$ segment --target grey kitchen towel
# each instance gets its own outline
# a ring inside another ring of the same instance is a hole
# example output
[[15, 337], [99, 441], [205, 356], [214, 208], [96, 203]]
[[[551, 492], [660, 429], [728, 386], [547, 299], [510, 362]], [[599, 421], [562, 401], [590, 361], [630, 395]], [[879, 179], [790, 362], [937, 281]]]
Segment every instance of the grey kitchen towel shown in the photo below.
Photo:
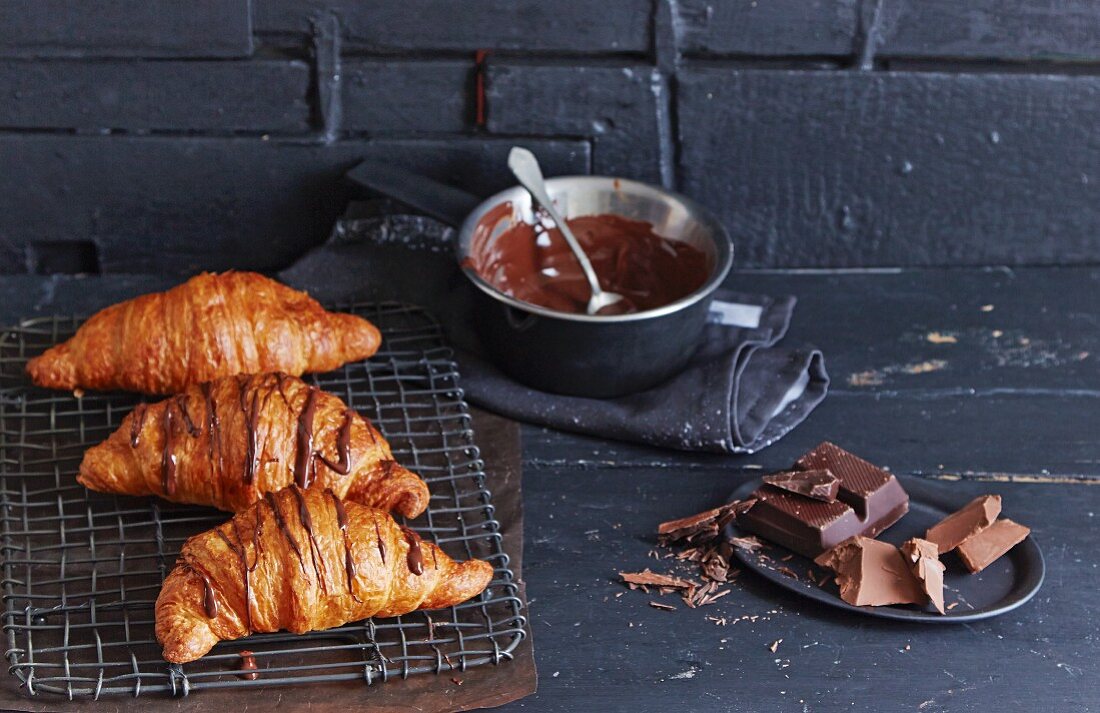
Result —
[[308, 290], [320, 300], [394, 299], [423, 305], [440, 319], [454, 348], [468, 401], [522, 421], [562, 430], [682, 450], [750, 454], [773, 443], [799, 424], [825, 397], [829, 381], [822, 354], [814, 348], [778, 346], [788, 330], [796, 299], [718, 291], [704, 338], [685, 370], [670, 380], [647, 391], [610, 399], [595, 399], [544, 393], [511, 380], [485, 358], [471, 324], [469, 285], [456, 264], [449, 246], [454, 231], [440, 223], [420, 216], [387, 214], [375, 208], [352, 205], [346, 217], [338, 221], [329, 240], [279, 275], [287, 283]]

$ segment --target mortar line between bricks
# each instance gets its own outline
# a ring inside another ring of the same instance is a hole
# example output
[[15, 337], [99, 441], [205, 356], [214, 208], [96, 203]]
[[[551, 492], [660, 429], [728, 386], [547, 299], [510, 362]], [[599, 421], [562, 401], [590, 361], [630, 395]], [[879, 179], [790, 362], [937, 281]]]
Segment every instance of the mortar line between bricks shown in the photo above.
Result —
[[[913, 58], [876, 53], [874, 62], [881, 72], [896, 75], [940, 74], [946, 77], [1001, 76], [1040, 77], [1090, 77], [1100, 75], [1100, 62], [1057, 62], [1041, 60], [1018, 61], [1006, 60]], [[786, 56], [761, 57], [736, 54], [705, 54], [688, 52], [681, 56], [680, 71], [705, 69], [839, 73], [849, 72], [850, 68], [845, 63], [848, 57], [838, 55]]]
[[676, 24], [675, 0], [654, 0], [652, 19], [652, 38], [656, 71], [650, 90], [656, 94], [655, 103], [658, 145], [658, 167], [662, 186], [667, 189], [677, 189], [679, 185], [676, 166], [678, 161], [676, 76], [679, 59], [679, 34]]

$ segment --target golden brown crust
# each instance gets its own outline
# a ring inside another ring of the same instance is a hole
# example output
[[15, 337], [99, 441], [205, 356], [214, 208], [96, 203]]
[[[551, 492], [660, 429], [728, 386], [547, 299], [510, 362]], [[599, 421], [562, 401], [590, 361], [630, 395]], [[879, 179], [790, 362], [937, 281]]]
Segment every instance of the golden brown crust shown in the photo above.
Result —
[[154, 394], [178, 393], [190, 385], [232, 375], [279, 371], [294, 375], [330, 371], [349, 361], [364, 359], [376, 353], [382, 339], [375, 325], [354, 315], [328, 312], [307, 295], [253, 272], [229, 272], [221, 274], [203, 273], [166, 292], [148, 294], [109, 307], [92, 316], [71, 339], [28, 361], [27, 371], [35, 385], [59, 389], [119, 389]]
[[225, 378], [191, 387], [181, 394], [156, 403], [138, 406], [107, 440], [85, 452], [77, 480], [91, 490], [138, 496], [155, 495], [172, 501], [209, 505], [232, 512], [244, 509], [270, 492], [276, 492], [294, 483], [306, 488], [331, 488], [339, 497], [415, 517], [427, 509], [429, 494], [426, 484], [415, 474], [394, 462], [388, 443], [368, 420], [346, 406], [340, 399], [294, 377], [278, 373]]
[[[341, 503], [331, 492], [318, 489], [305, 491], [292, 487], [263, 499], [222, 526], [188, 539], [163, 586], [155, 608], [155, 631], [166, 661], [182, 664], [204, 656], [218, 640], [232, 640], [254, 633], [286, 630], [296, 633], [327, 629], [364, 618], [394, 616], [416, 610], [452, 606], [480, 593], [492, 579], [492, 567], [480, 559], [457, 563], [435, 546], [398, 525], [386, 512], [352, 503]], [[420, 552], [420, 567], [409, 553], [414, 548]]]

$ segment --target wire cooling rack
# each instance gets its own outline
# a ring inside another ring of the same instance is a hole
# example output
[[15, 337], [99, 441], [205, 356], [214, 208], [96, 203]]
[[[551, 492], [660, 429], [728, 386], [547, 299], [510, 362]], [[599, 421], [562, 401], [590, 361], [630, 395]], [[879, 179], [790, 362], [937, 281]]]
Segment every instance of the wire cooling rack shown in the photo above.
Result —
[[[82, 397], [32, 387], [23, 372], [26, 359], [71, 336], [81, 319], [52, 317], [31, 320], [0, 334], [0, 525], [4, 627], [9, 668], [29, 694], [58, 694], [73, 699], [109, 695], [183, 695], [201, 689], [359, 680], [368, 685], [396, 677], [457, 670], [508, 660], [524, 636], [523, 607], [501, 538], [455, 366], [437, 323], [421, 309], [393, 303], [340, 306], [371, 320], [383, 331], [383, 349], [370, 360], [310, 378], [374, 421], [390, 442], [396, 458], [428, 482], [432, 495], [427, 513], [408, 524], [458, 559], [477, 557], [492, 562], [496, 573], [490, 586], [476, 599], [447, 609], [356, 623], [306, 635], [274, 633], [219, 644], [210, 654], [188, 665], [170, 665], [162, 659], [153, 628], [155, 599], [185, 539], [224, 522], [228, 516], [215, 510], [168, 503], [157, 499], [104, 495], [86, 490], [74, 480], [84, 450], [106, 438], [140, 399], [134, 395], [89, 392]], [[242, 678], [242, 649], [253, 652], [261, 676], [254, 681]]]

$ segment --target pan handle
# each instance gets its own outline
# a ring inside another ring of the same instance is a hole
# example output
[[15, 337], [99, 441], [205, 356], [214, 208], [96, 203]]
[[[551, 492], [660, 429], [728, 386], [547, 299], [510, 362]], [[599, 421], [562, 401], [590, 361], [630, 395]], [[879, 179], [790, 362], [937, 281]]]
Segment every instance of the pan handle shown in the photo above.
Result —
[[346, 173], [346, 177], [353, 183], [404, 203], [457, 229], [467, 217], [483, 200], [461, 190], [399, 167], [367, 158]]

